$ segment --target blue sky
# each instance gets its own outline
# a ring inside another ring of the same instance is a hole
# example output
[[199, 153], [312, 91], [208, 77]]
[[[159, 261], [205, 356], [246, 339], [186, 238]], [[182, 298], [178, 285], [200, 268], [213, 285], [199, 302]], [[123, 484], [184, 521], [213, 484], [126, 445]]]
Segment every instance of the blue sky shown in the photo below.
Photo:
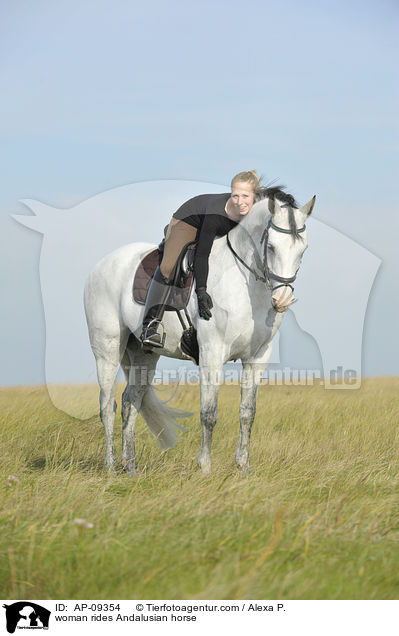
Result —
[[[397, 210], [398, 82], [397, 74], [398, 6], [397, 1], [345, 1], [217, 2], [113, 2], [57, 3], [41, 0], [2, 3], [0, 14], [0, 159], [2, 186], [0, 194], [1, 250], [1, 290], [4, 303], [1, 384], [39, 383], [43, 381], [44, 322], [39, 283], [40, 236], [16, 224], [8, 214], [28, 212], [18, 201], [27, 197], [65, 208], [107, 189], [143, 180], [175, 179], [227, 184], [235, 172], [255, 168], [268, 180], [279, 179], [303, 204], [316, 192], [318, 199], [314, 215], [379, 256], [383, 261], [370, 298], [364, 340], [364, 364], [367, 375], [398, 374], [397, 313], [397, 239], [399, 227]], [[135, 232], [144, 219], [131, 219]]]

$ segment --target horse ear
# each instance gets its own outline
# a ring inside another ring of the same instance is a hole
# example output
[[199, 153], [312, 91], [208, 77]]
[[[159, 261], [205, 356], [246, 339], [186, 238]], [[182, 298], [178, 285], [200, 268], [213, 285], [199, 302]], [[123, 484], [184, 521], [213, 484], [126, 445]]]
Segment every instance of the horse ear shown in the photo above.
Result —
[[314, 195], [313, 198], [300, 208], [301, 212], [304, 213], [305, 217], [308, 217], [311, 213], [313, 209], [315, 203], [316, 197], [316, 195]]

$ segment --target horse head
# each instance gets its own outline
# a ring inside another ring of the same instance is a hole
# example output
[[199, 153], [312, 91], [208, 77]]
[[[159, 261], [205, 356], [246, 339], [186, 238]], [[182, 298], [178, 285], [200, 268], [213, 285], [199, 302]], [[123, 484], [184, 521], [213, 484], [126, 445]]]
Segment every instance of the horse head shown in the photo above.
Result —
[[306, 221], [313, 209], [316, 197], [314, 196], [310, 201], [300, 208], [295, 208], [288, 204], [282, 204], [275, 198], [269, 198], [268, 203], [270, 217], [262, 239], [264, 243], [264, 264], [265, 274], [272, 291], [272, 301], [274, 309], [279, 312], [285, 312], [295, 301], [293, 293], [293, 285], [304, 253], [307, 248]]

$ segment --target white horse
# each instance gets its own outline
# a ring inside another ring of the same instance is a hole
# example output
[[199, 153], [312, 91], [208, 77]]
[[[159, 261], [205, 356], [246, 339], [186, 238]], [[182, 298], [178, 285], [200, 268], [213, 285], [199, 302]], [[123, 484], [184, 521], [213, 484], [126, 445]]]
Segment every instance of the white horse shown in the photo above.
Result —
[[[255, 414], [258, 387], [271, 354], [272, 340], [282, 321], [284, 313], [294, 300], [292, 286], [307, 244], [305, 222], [313, 209], [315, 196], [301, 208], [292, 207], [285, 202], [293, 200], [281, 190], [273, 188], [277, 197], [260, 199], [245, 218], [228, 235], [215, 240], [209, 259], [208, 291], [213, 300], [212, 318], [208, 321], [199, 318], [195, 292], [191, 297], [187, 308], [197, 332], [199, 351], [199, 368], [201, 403], [202, 444], [197, 463], [205, 474], [211, 472], [211, 439], [218, 415], [217, 406], [219, 386], [223, 363], [240, 358], [242, 366], [239, 443], [236, 454], [236, 465], [243, 471], [249, 471], [249, 449], [251, 429]], [[180, 348], [182, 328], [175, 311], [166, 311], [163, 321], [166, 333], [164, 348], [155, 350], [149, 355], [142, 351], [139, 340], [144, 308], [132, 300], [132, 280], [141, 258], [156, 246], [148, 244], [134, 243], [114, 251], [99, 262], [90, 274], [85, 287], [84, 302], [91, 346], [96, 360], [98, 381], [100, 386], [100, 414], [105, 429], [106, 445], [105, 465], [112, 471], [116, 463], [113, 440], [113, 429], [116, 406], [114, 398], [116, 376], [120, 364], [128, 382], [122, 397], [122, 466], [129, 475], [136, 472], [134, 429], [137, 413], [141, 413], [162, 449], [172, 447], [176, 442], [177, 417], [192, 415], [167, 406], [160, 401], [151, 385], [159, 355], [188, 360]]]

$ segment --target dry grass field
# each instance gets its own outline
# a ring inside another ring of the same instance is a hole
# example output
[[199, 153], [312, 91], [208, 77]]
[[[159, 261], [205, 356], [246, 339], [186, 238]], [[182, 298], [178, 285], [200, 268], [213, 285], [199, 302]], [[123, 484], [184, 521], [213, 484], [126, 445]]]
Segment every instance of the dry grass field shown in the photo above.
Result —
[[[81, 422], [57, 410], [50, 401], [45, 386], [0, 389], [1, 482], [0, 595], [5, 599], [394, 599], [399, 598], [399, 378], [367, 380], [359, 391], [328, 391], [318, 387], [261, 387], [252, 438], [251, 475], [243, 478], [235, 468], [234, 457], [238, 435], [239, 387], [221, 386], [218, 424], [214, 432], [212, 476], [204, 478], [195, 464], [200, 444], [199, 387], [180, 386], [170, 404], [196, 413], [183, 422], [187, 429], [174, 449], [161, 453], [140, 417], [137, 424], [138, 477], [130, 478], [119, 472], [109, 475], [103, 470], [104, 436], [99, 416]], [[71, 400], [80, 401], [83, 413], [88, 403], [97, 402], [98, 388], [94, 386], [58, 388]], [[117, 415], [115, 432], [118, 454], [121, 443], [120, 419]], [[166, 387], [159, 397], [166, 399], [173, 389]]]

